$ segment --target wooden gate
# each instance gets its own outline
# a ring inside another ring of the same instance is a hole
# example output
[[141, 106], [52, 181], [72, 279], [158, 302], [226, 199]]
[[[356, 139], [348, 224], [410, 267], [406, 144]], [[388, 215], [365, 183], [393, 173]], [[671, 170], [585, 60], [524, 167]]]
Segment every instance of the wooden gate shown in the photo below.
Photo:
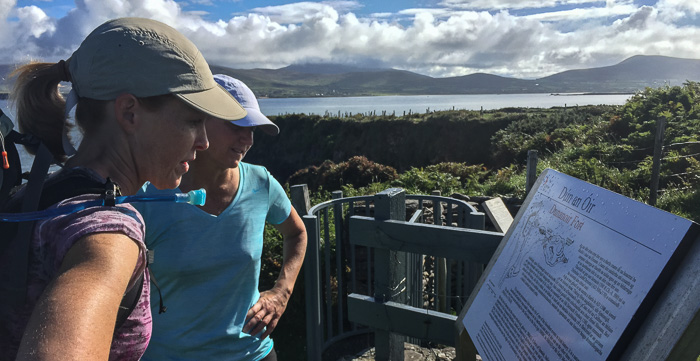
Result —
[[[503, 236], [504, 233], [484, 231], [484, 215], [465, 202], [456, 199], [431, 195], [406, 195], [403, 189], [391, 188], [372, 196], [343, 198], [341, 192], [333, 192], [333, 200], [308, 208], [308, 202], [304, 200], [305, 186], [293, 186], [291, 199], [303, 217], [307, 229], [309, 242], [304, 268], [306, 297], [307, 360], [321, 360], [323, 352], [342, 340], [357, 334], [374, 334], [376, 360], [403, 360], [403, 342], [408, 336], [412, 342], [427, 341], [454, 346], [457, 338], [455, 323], [457, 316]], [[434, 213], [432, 224], [423, 223], [423, 211], [429, 207]], [[416, 210], [411, 218], [406, 221], [406, 201], [416, 204]], [[423, 275], [426, 259], [431, 260], [433, 276], [429, 280]]]

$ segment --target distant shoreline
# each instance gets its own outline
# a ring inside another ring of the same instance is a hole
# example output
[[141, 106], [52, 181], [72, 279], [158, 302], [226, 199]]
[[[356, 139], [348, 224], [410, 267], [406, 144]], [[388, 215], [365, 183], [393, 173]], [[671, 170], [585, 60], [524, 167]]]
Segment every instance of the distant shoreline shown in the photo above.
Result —
[[[593, 95], [634, 95], [634, 92], [576, 92], [572, 93], [551, 93], [548, 95], [555, 96], [570, 96]], [[490, 95], [488, 92], [483, 94], [421, 94], [424, 95]], [[9, 97], [9, 93], [4, 92], [0, 92], [0, 100], [7, 100]], [[272, 97], [262, 96], [257, 99], [274, 99], [278, 97]], [[355, 96], [344, 96], [347, 97], [357, 97]], [[394, 96], [401, 96], [401, 94], [398, 94]], [[288, 97], [291, 98], [299, 98], [297, 97]], [[322, 97], [325, 98], [333, 98], [331, 97]], [[496, 95], [504, 95], [500, 93]], [[531, 94], [529, 93], [522, 93], [525, 94]], [[406, 96], [412, 96], [412, 94]], [[340, 98], [345, 98], [343, 97], [337, 97]]]
[[633, 95], [636, 93], [632, 92], [583, 92], [579, 93], [550, 93], [551, 96], [571, 96], [590, 95]]

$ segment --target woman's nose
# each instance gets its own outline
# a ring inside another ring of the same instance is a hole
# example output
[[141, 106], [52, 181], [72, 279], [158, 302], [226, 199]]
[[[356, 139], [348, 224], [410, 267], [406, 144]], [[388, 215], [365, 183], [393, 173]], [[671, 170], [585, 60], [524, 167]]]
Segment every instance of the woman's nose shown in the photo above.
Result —
[[241, 140], [247, 145], [252, 145], [253, 143], [253, 137], [254, 133], [252, 128], [245, 128], [240, 132], [241, 134]]
[[206, 128], [204, 125], [202, 125], [197, 133], [197, 135], [195, 139], [195, 149], [201, 151], [205, 150], [209, 147], [209, 143], [207, 135]]

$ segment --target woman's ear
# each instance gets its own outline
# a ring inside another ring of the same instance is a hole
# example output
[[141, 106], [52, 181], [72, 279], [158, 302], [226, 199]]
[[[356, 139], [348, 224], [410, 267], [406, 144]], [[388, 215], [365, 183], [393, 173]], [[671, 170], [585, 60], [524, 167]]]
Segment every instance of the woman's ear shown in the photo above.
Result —
[[125, 93], [118, 96], [115, 100], [114, 112], [117, 122], [120, 126], [127, 134], [131, 134], [135, 132], [138, 126], [138, 118], [137, 114], [139, 106], [140, 105], [137, 98], [131, 94]]

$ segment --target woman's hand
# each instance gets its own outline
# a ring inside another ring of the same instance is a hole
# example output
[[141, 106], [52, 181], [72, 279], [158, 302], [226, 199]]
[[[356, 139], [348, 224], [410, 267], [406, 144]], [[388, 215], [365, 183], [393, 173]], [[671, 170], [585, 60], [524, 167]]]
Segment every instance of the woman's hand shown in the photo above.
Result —
[[248, 312], [246, 318], [246, 324], [243, 328], [243, 331], [252, 335], [257, 335], [265, 329], [265, 331], [259, 338], [264, 339], [270, 335], [275, 328], [280, 318], [286, 309], [291, 292], [288, 293], [279, 288], [274, 288], [260, 294], [260, 298], [251, 308]]
[[275, 226], [283, 236], [283, 265], [274, 287], [270, 290], [260, 293], [260, 299], [248, 311], [243, 331], [255, 336], [267, 327], [261, 337], [262, 340], [269, 336], [276, 326], [280, 318], [285, 311], [305, 256], [307, 241], [307, 236], [304, 224], [293, 207], [290, 214], [286, 220], [280, 224]]

